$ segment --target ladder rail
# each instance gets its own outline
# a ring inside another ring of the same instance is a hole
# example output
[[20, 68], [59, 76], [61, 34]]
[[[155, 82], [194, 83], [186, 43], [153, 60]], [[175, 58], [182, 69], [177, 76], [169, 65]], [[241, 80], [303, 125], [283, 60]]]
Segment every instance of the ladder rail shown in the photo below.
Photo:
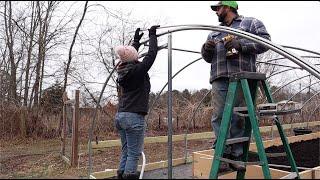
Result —
[[223, 154], [224, 149], [228, 130], [230, 125], [230, 121], [232, 113], [232, 111], [235, 101], [236, 93], [237, 95], [238, 82], [231, 82], [229, 85], [226, 99], [226, 103], [224, 109], [220, 128], [219, 133], [219, 137], [218, 135], [217, 140], [216, 147], [214, 153], [214, 158], [212, 162], [211, 169], [209, 177], [211, 179], [217, 179], [218, 177], [218, 172], [220, 164], [219, 157], [221, 157]]
[[[291, 166], [291, 171], [296, 173], [298, 178], [300, 179], [299, 172], [297, 168], [297, 166], [292, 153], [286, 136], [285, 135], [283, 128], [280, 123], [277, 116], [276, 118], [275, 116], [275, 122], [280, 135], [281, 141], [282, 139], [283, 146], [287, 155], [289, 162]], [[264, 81], [262, 81], [262, 85], [265, 92], [266, 92], [266, 97], [267, 95], [268, 102], [273, 103], [274, 101], [271, 95], [268, 84]]]
[[259, 129], [258, 121], [257, 120], [254, 109], [255, 109], [252, 99], [250, 91], [249, 86], [247, 79], [240, 79], [241, 83], [245, 101], [248, 108], [249, 117], [252, 127], [252, 129], [256, 143], [258, 151], [260, 162], [261, 160], [264, 164], [262, 166], [263, 173], [265, 178], [267, 179], [271, 179], [271, 175], [268, 164], [267, 158], [265, 152], [264, 147]]

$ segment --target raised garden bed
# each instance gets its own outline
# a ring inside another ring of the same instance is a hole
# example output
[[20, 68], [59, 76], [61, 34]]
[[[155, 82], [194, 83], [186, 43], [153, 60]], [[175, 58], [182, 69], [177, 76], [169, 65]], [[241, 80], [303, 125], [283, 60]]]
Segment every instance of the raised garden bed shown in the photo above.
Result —
[[[296, 162], [296, 165], [299, 167], [313, 168], [319, 166], [320, 166], [320, 139], [312, 139], [314, 140], [303, 141], [290, 144], [290, 146], [291, 150]], [[290, 166], [289, 162], [286, 156], [281, 156], [283, 157], [269, 157], [268, 159], [268, 163], [270, 164], [285, 165]], [[267, 154], [268, 153], [280, 153], [285, 152], [283, 147], [282, 145], [280, 146], [273, 146], [266, 149]], [[258, 161], [258, 156], [256, 155], [250, 154], [249, 159], [249, 161]], [[275, 167], [274, 168], [288, 171], [291, 169], [279, 167]]]
[[[299, 170], [300, 177], [303, 179], [307, 178], [310, 179], [316, 179], [320, 178], [320, 135], [319, 131], [314, 133], [297, 136], [292, 136], [288, 138], [292, 152]], [[193, 152], [193, 175], [197, 178], [208, 178], [210, 172], [213, 156], [213, 150], [204, 150], [206, 151]], [[276, 139], [264, 141], [263, 143], [267, 153], [283, 153], [284, 151], [280, 138], [276, 138]], [[246, 179], [262, 179], [264, 178], [261, 167], [253, 165], [254, 166], [247, 166]], [[290, 168], [286, 168], [272, 167], [270, 165], [270, 169], [271, 177], [274, 179], [282, 178], [286, 176], [292, 176]], [[285, 155], [281, 157], [268, 158], [268, 163], [271, 164], [283, 166], [290, 166], [290, 165]], [[250, 148], [249, 162], [258, 161], [257, 154], [251, 154], [257, 151], [255, 143], [251, 143]], [[219, 178], [224, 179], [224, 178], [231, 179], [236, 178], [236, 172], [230, 172], [219, 176]]]

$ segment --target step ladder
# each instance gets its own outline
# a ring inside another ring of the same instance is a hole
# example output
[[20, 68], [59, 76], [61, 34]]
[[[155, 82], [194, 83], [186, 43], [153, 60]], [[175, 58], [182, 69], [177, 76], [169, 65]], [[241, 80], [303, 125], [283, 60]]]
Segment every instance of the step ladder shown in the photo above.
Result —
[[[227, 163], [236, 164], [245, 167], [237, 171], [237, 179], [244, 179], [247, 165], [253, 165], [253, 164], [262, 166], [263, 174], [265, 179], [271, 179], [271, 176], [267, 159], [267, 155], [264, 148], [259, 128], [255, 100], [256, 102], [256, 94], [259, 87], [264, 91], [264, 95], [266, 96], [269, 103], [275, 103], [272, 97], [267, 83], [266, 82], [266, 75], [261, 73], [249, 72], [240, 72], [230, 76], [228, 91], [227, 95], [218, 137], [215, 147], [214, 156], [211, 167], [209, 179], [217, 179], [221, 160]], [[241, 88], [245, 99], [246, 109], [241, 111], [247, 111], [247, 115], [245, 118], [245, 125], [244, 138], [226, 139], [234, 107], [235, 99], [237, 96], [237, 88]], [[290, 163], [292, 175], [293, 174], [292, 178], [300, 178], [298, 170], [283, 129], [276, 115], [278, 113], [272, 113], [284, 147], [286, 155]], [[237, 161], [223, 157], [223, 154], [226, 144], [243, 143], [243, 155], [241, 161]], [[249, 148], [252, 130], [257, 147], [260, 162], [248, 162]], [[259, 81], [262, 85], [258, 86]]]

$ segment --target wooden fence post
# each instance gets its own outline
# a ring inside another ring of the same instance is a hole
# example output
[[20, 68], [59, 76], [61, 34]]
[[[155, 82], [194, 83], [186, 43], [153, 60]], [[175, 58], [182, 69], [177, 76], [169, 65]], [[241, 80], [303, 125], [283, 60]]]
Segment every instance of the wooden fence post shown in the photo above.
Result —
[[158, 124], [158, 129], [162, 128], [161, 127], [161, 118], [159, 113]]
[[76, 167], [78, 163], [78, 132], [79, 114], [79, 95], [80, 91], [78, 90], [76, 90], [75, 97], [75, 102], [73, 115], [72, 132], [72, 144], [71, 165], [72, 167]]
[[177, 129], [179, 129], [179, 116], [176, 117], [177, 125]]
[[67, 94], [65, 91], [63, 94], [63, 112], [62, 110], [63, 115], [63, 119], [62, 123], [63, 121], [62, 128], [62, 137], [61, 135], [62, 139], [61, 137], [62, 144], [61, 153], [64, 157], [65, 153], [66, 139], [67, 134], [66, 133], [66, 117], [67, 119], [66, 115], [67, 117], [66, 112], [66, 104], [68, 99]]
[[26, 129], [26, 120], [28, 116], [28, 111], [26, 106], [23, 106], [21, 110], [20, 117], [20, 133], [22, 138], [25, 138], [27, 134]]

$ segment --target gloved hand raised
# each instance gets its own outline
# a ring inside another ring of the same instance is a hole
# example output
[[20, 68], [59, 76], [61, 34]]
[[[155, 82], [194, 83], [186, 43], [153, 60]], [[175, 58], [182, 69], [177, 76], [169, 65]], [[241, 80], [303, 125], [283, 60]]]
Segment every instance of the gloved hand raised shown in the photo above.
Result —
[[241, 45], [239, 41], [240, 40], [234, 39], [232, 39], [232, 40], [225, 43], [224, 45], [226, 49], [230, 51], [231, 50], [234, 48], [235, 49], [238, 51], [241, 51], [242, 50]]
[[215, 48], [216, 44], [214, 40], [207, 40], [204, 45], [204, 49], [207, 50], [213, 50]]
[[139, 34], [140, 30], [140, 28], [137, 28], [135, 32], [134, 39], [135, 42], [139, 42], [144, 34], [144, 33]]
[[156, 30], [159, 26], [160, 28], [160, 25], [156, 25], [152, 26], [149, 30], [148, 28], [149, 33], [149, 37], [152, 35], [156, 35]]

